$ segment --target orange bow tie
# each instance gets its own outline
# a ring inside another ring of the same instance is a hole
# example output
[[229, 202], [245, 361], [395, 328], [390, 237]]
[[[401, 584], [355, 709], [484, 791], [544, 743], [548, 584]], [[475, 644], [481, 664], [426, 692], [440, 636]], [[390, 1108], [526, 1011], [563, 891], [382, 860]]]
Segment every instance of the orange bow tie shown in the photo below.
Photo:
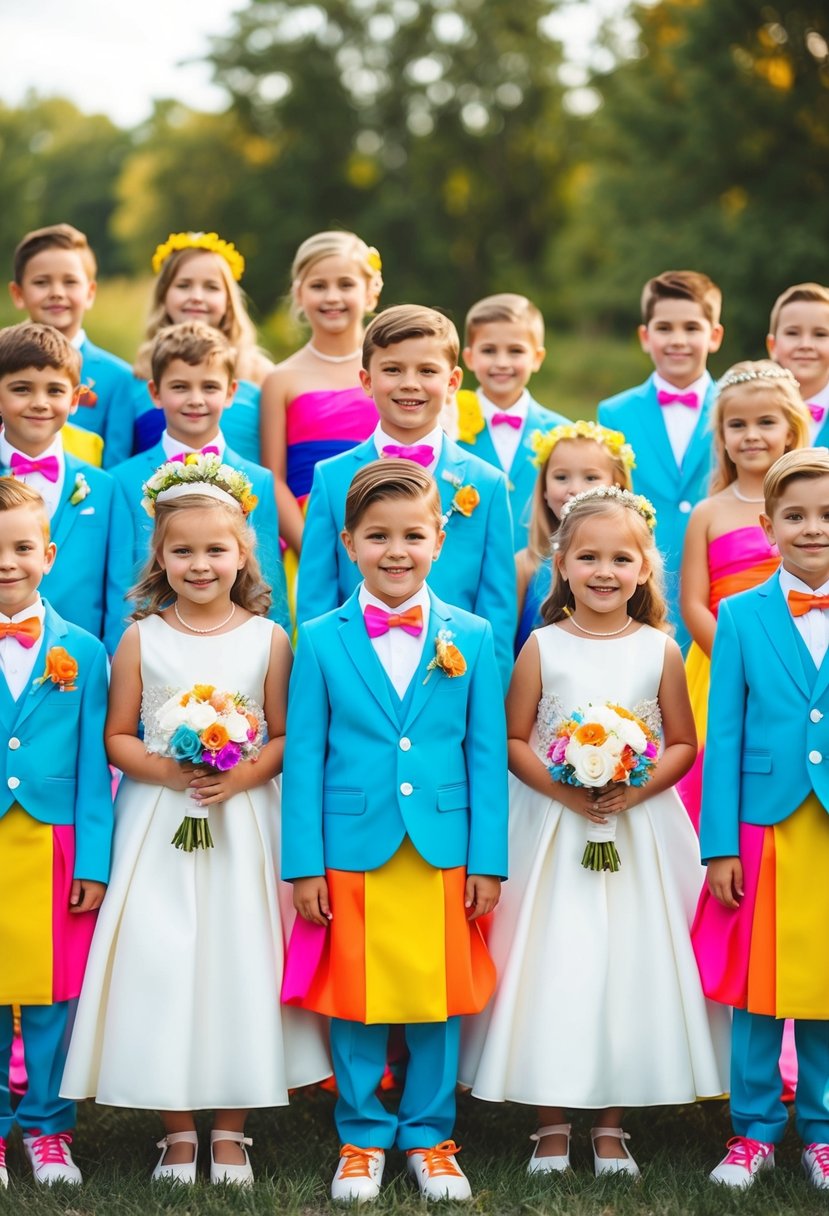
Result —
[[10, 636], [26, 649], [30, 649], [41, 636], [42, 628], [41, 621], [36, 615], [22, 621], [16, 622], [0, 622], [0, 640]]
[[829, 595], [817, 595], [805, 593], [795, 590], [790, 590], [787, 597], [789, 609], [793, 617], [800, 617], [815, 609], [829, 609]]
[[367, 631], [370, 637], [374, 638], [387, 633], [391, 627], [400, 627], [407, 633], [413, 636], [419, 635], [423, 629], [422, 610], [420, 605], [416, 605], [399, 614], [391, 613], [373, 605], [367, 605], [364, 610], [364, 618]]

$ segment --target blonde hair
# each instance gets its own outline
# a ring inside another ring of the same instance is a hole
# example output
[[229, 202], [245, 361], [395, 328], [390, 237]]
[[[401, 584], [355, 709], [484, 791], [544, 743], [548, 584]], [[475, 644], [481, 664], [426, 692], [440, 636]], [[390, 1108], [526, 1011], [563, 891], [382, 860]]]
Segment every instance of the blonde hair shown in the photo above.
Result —
[[769, 326], [769, 334], [775, 337], [780, 320], [780, 314], [782, 309], [789, 304], [797, 302], [818, 302], [829, 305], [829, 287], [813, 282], [808, 282], [791, 286], [778, 296], [771, 310]]
[[266, 615], [271, 605], [271, 590], [264, 581], [255, 553], [256, 541], [255, 534], [239, 508], [212, 497], [195, 492], [177, 498], [173, 501], [156, 503], [150, 556], [137, 584], [127, 594], [137, 605], [131, 619], [138, 620], [157, 614], [170, 605], [176, 598], [160, 560], [170, 522], [177, 513], [184, 510], [207, 509], [222, 512], [246, 560], [235, 581], [230, 593], [231, 601], [255, 615]]
[[442, 354], [452, 370], [457, 366], [460, 348], [459, 336], [453, 322], [441, 312], [425, 306], [404, 304], [385, 309], [372, 320], [367, 329], [363, 340], [362, 365], [365, 370], [369, 370], [370, 360], [376, 349], [384, 349], [410, 339], [423, 338], [435, 338]]
[[525, 296], [513, 293], [499, 293], [484, 298], [473, 305], [468, 311], [465, 321], [465, 343], [468, 347], [474, 342], [477, 332], [485, 325], [502, 322], [523, 325], [527, 333], [539, 349], [544, 346], [545, 332], [544, 319], [539, 309]]
[[798, 479], [813, 480], [823, 477], [829, 477], [829, 449], [822, 447], [816, 448], [804, 448], [786, 453], [775, 462], [765, 476], [763, 488], [765, 514], [770, 517], [779, 500], [791, 482]]
[[575, 607], [575, 600], [569, 582], [561, 575], [560, 564], [573, 544], [579, 527], [586, 519], [602, 515], [616, 517], [630, 528], [649, 571], [646, 582], [637, 588], [627, 606], [628, 614], [635, 620], [666, 632], [670, 632], [667, 622], [668, 610], [663, 589], [663, 563], [652, 532], [643, 516], [635, 506], [622, 503], [616, 498], [588, 496], [573, 504], [561, 522], [556, 536], [555, 555], [555, 572], [551, 594], [542, 605], [541, 614], [545, 624], [555, 623], [570, 617]]
[[31, 509], [39, 516], [45, 545], [50, 543], [50, 523], [43, 499], [39, 493], [23, 482], [11, 475], [2, 475], [0, 479], [0, 513], [8, 512], [18, 509]]
[[[787, 452], [807, 446], [810, 438], [810, 416], [793, 377], [785, 375], [778, 364], [771, 360], [741, 361], [728, 369], [720, 381], [725, 385], [720, 390], [712, 407], [710, 424], [714, 437], [715, 464], [710, 483], [710, 494], [717, 494], [737, 480], [737, 467], [727, 453], [724, 436], [724, 419], [725, 407], [741, 394], [755, 398], [762, 394], [769, 396], [780, 409], [792, 436], [792, 442], [786, 447]], [[744, 378], [729, 383], [731, 376]]]
[[410, 460], [392, 458], [373, 461], [358, 470], [351, 482], [346, 496], [344, 529], [352, 534], [366, 512], [375, 502], [406, 499], [410, 501], [423, 500], [432, 514], [437, 530], [441, 531], [442, 507], [436, 480], [425, 469]]
[[354, 262], [366, 279], [368, 293], [374, 307], [383, 287], [382, 266], [380, 256], [376, 248], [370, 246], [352, 231], [328, 230], [314, 234], [301, 243], [294, 257], [291, 268], [291, 313], [296, 320], [306, 320], [303, 311], [297, 304], [296, 294], [303, 281], [318, 262], [329, 257], [340, 257]]

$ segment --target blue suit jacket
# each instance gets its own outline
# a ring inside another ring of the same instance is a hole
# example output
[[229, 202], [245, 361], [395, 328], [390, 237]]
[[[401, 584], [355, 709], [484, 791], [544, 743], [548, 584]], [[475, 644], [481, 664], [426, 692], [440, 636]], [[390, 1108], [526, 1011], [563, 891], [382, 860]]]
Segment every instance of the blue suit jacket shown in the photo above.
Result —
[[[167, 458], [160, 442], [153, 447], [133, 457], [111, 471], [117, 485], [117, 496], [126, 521], [122, 541], [128, 559], [120, 568], [123, 577], [119, 589], [118, 620], [115, 624], [119, 637], [124, 630], [134, 606], [126, 597], [129, 590], [136, 582], [149, 556], [154, 523], [141, 506], [143, 484]], [[225, 463], [244, 472], [251, 482], [253, 490], [259, 501], [249, 518], [257, 538], [257, 554], [264, 578], [272, 589], [272, 604], [268, 616], [290, 632], [285, 576], [280, 552], [273, 475], [267, 470], [244, 459], [226, 446], [223, 459]]]
[[[380, 867], [396, 852], [406, 835], [429, 864], [442, 869], [465, 865], [470, 873], [507, 876], [507, 771], [505, 719], [490, 624], [431, 595], [431, 606], [420, 669], [414, 674], [411, 700], [402, 722], [393, 702], [395, 695], [367, 635], [356, 591], [342, 607], [300, 627], [296, 662], [291, 676], [282, 795], [282, 873], [286, 879], [322, 875], [327, 867], [364, 872]], [[426, 678], [438, 630], [449, 630], [468, 665], [465, 675], [450, 678], [438, 669]]]
[[[75, 878], [108, 882], [113, 819], [110, 774], [105, 751], [103, 734], [107, 705], [107, 659], [103, 645], [86, 631], [66, 622], [47, 602], [45, 609], [43, 640], [30, 683], [17, 700], [11, 696], [6, 681], [0, 674], [0, 729], [3, 735], [4, 772], [0, 789], [0, 818], [17, 801], [31, 817], [45, 824], [75, 825]], [[35, 684], [45, 669], [47, 653], [52, 646], [62, 646], [79, 664], [75, 690], [62, 691], [50, 680]]]
[[684, 649], [691, 640], [679, 613], [679, 577], [684, 539], [690, 513], [696, 503], [707, 496], [712, 465], [713, 445], [708, 420], [714, 397], [714, 383], [710, 384], [680, 471], [675, 462], [652, 375], [645, 383], [601, 402], [598, 407], [598, 420], [600, 424], [623, 432], [635, 452], [636, 466], [633, 472], [633, 488], [652, 501], [657, 513], [656, 541], [665, 561], [666, 585], [671, 620], [676, 628], [676, 639]]
[[98, 434], [104, 439], [103, 466], [108, 469], [126, 459], [132, 450], [133, 412], [133, 396], [136, 379], [131, 367], [122, 359], [96, 346], [86, 338], [81, 347], [82, 362], [81, 379], [97, 398], [94, 405], [80, 404], [72, 420], [73, 424]]
[[[480, 495], [480, 504], [468, 518], [456, 513], [446, 523], [446, 537], [440, 558], [433, 567], [428, 582], [439, 596], [490, 621], [505, 689], [512, 671], [512, 641], [516, 628], [517, 602], [511, 518], [505, 477], [481, 459], [465, 452], [444, 436], [440, 458], [435, 473], [444, 513], [448, 511], [457, 487], [446, 475], [463, 484], [474, 484]], [[378, 458], [373, 436], [350, 450], [316, 465], [309, 501], [300, 560], [297, 590], [297, 616], [298, 624], [338, 607], [362, 580], [358, 568], [352, 564], [339, 538], [344, 523], [346, 495], [357, 469]]]
[[721, 601], [713, 649], [701, 816], [701, 851], [704, 859], [739, 855], [739, 822], [767, 825], [782, 821], [798, 808], [813, 789], [823, 806], [829, 808], [829, 657], [817, 671], [795, 628], [776, 574], [761, 585]]
[[[534, 462], [535, 454], [530, 444], [530, 437], [535, 430], [547, 431], [568, 421], [565, 417], [545, 408], [530, 397], [527, 417], [515, 455], [507, 473], [510, 504], [513, 522], [514, 549], [516, 553], [527, 546], [532, 497], [539, 470]], [[460, 447], [502, 471], [489, 428], [485, 427], [471, 443], [458, 440]]]

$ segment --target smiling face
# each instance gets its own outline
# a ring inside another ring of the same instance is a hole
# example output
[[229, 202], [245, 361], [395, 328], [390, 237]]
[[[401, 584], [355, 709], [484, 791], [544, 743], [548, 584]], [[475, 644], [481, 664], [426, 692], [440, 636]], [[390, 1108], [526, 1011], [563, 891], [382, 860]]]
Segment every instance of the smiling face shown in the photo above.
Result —
[[729, 393], [722, 406], [722, 438], [727, 454], [739, 472], [764, 475], [775, 461], [792, 445], [794, 438], [779, 400], [773, 391], [755, 388], [741, 391], [735, 387]]
[[545, 476], [545, 500], [556, 518], [560, 519], [563, 505], [577, 494], [600, 485], [612, 485], [615, 480], [615, 466], [606, 448], [594, 440], [582, 438], [560, 440], [553, 449], [548, 461]]
[[75, 408], [78, 391], [65, 371], [47, 366], [42, 369], [31, 367], [0, 377], [0, 411], [7, 440], [15, 449], [32, 457], [38, 457], [48, 448]]
[[437, 528], [434, 508], [427, 498], [397, 497], [377, 500], [369, 505], [352, 531], [342, 531], [341, 538], [351, 559], [357, 564], [369, 592], [392, 608], [406, 601], [421, 588], [440, 552], [445, 534]]
[[444, 351], [441, 339], [433, 336], [408, 338], [384, 348], [376, 348], [371, 354], [368, 370], [361, 369], [360, 378], [364, 391], [374, 399], [384, 431], [399, 442], [409, 444], [425, 436], [436, 426], [441, 410], [460, 385], [462, 374], [461, 368], [452, 366]]
[[532, 375], [541, 365], [546, 351], [538, 347], [526, 325], [514, 322], [498, 321], [479, 325], [473, 340], [463, 353], [464, 362], [473, 373], [487, 398], [500, 409], [507, 410], [518, 401]]
[[768, 335], [767, 346], [769, 353], [779, 364], [793, 373], [798, 381], [805, 401], [820, 391], [829, 383], [829, 304], [822, 301], [797, 300], [784, 305], [780, 310], [776, 333]]
[[29, 506], [22, 506], [0, 512], [0, 614], [11, 617], [33, 605], [37, 599], [39, 586], [45, 574], [51, 569], [56, 553], [56, 545], [45, 540], [45, 513]]
[[172, 323], [199, 320], [219, 329], [228, 307], [228, 294], [225, 278], [225, 265], [220, 255], [207, 251], [199, 251], [181, 258], [163, 301], [166, 313]]
[[622, 623], [627, 614], [627, 607], [637, 588], [647, 581], [650, 571], [636, 536], [630, 510], [624, 507], [612, 507], [586, 517], [577, 527], [565, 552], [556, 558], [556, 567], [562, 577], [569, 583], [580, 622], [588, 629], [595, 627], [599, 632], [608, 632]]
[[239, 570], [245, 565], [245, 557], [236, 534], [222, 509], [191, 507], [174, 512], [168, 522], [158, 558], [172, 589], [180, 600], [186, 601], [196, 609], [205, 608], [220, 602], [229, 604], [231, 592]]
[[761, 515], [760, 520], [770, 542], [777, 544], [783, 567], [814, 590], [829, 581], [829, 476], [813, 477], [791, 477], [773, 507], [771, 515]]
[[176, 441], [193, 448], [201, 447], [217, 437], [222, 413], [232, 399], [236, 389], [236, 382], [230, 380], [227, 371], [218, 357], [193, 365], [179, 358], [172, 360], [162, 374], [158, 386], [152, 380], [149, 384], [150, 394], [156, 406], [164, 411], [168, 434]]
[[23, 271], [21, 283], [10, 283], [10, 292], [16, 308], [27, 311], [32, 321], [51, 325], [71, 340], [81, 329], [85, 312], [91, 307], [95, 297], [96, 283], [90, 280], [80, 253], [74, 250], [52, 248], [42, 250], [29, 259]]
[[712, 325], [705, 315], [701, 305], [691, 300], [669, 298], [656, 301], [651, 319], [647, 324], [639, 327], [640, 342], [644, 351], [649, 354], [659, 375], [669, 383], [681, 389], [693, 383], [703, 375], [709, 354], [718, 350], [722, 340], [723, 330], [721, 325]]
[[347, 330], [361, 327], [365, 315], [373, 309], [377, 301], [377, 293], [371, 289], [365, 273], [353, 258], [331, 255], [315, 261], [294, 289], [294, 300], [297, 308], [304, 314], [315, 333], [336, 336]]

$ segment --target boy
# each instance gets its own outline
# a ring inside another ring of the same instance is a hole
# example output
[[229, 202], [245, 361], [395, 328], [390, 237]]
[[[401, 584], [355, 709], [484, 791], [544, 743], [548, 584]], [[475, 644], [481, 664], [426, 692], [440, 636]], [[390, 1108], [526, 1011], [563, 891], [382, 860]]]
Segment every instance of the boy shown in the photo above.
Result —
[[[16, 248], [13, 258], [13, 279], [9, 286], [11, 297], [16, 307], [27, 312], [32, 321], [54, 326], [80, 352], [82, 392], [78, 401], [77, 425], [103, 438], [103, 464], [108, 468], [130, 456], [132, 442], [134, 377], [128, 364], [116, 356], [94, 345], [83, 330], [84, 314], [93, 306], [96, 290], [96, 260], [84, 234], [69, 224], [62, 223], [36, 230], [25, 235]], [[89, 460], [87, 453], [78, 450], [77, 454]]]
[[[95, 919], [108, 880], [112, 818], [110, 776], [102, 739], [107, 703], [107, 661], [103, 646], [85, 631], [63, 620], [37, 590], [56, 559], [43, 500], [33, 489], [14, 478], [0, 478], [0, 725], [4, 740], [4, 796], [0, 801], [0, 1166], [0, 1185], [7, 1186], [6, 1141], [16, 1121], [23, 1131], [25, 1151], [38, 1184], [82, 1182], [69, 1148], [75, 1117], [75, 1105], [58, 1097], [68, 1042], [70, 1002], [78, 997]], [[14, 1006], [20, 1006], [29, 1086], [13, 1113], [8, 1084]]]
[[297, 588], [297, 618], [299, 623], [341, 605], [359, 582], [359, 574], [339, 542], [348, 488], [356, 470], [379, 457], [403, 456], [422, 464], [438, 483], [446, 532], [445, 551], [431, 578], [436, 593], [490, 621], [505, 688], [510, 677], [517, 608], [511, 520], [506, 479], [486, 462], [461, 450], [440, 429], [439, 416], [449, 397], [456, 392], [463, 374], [457, 364], [460, 343], [453, 323], [441, 313], [420, 306], [404, 305], [385, 310], [370, 323], [364, 339], [361, 384], [376, 403], [380, 421], [373, 437], [347, 452], [316, 465], [304, 533]]
[[770, 357], [792, 372], [799, 382], [801, 393], [812, 418], [811, 439], [812, 446], [827, 446], [829, 440], [829, 288], [816, 283], [802, 283], [789, 288], [778, 297], [772, 309], [766, 344]]
[[545, 430], [568, 420], [536, 403], [526, 387], [529, 380], [544, 361], [544, 322], [541, 313], [525, 296], [502, 292], [486, 298], [473, 305], [466, 316], [463, 360], [479, 382], [476, 392], [460, 391], [457, 395], [459, 445], [504, 472], [508, 480], [516, 552], [527, 546], [530, 503], [538, 472], [530, 437], [537, 430]]
[[[456, 1161], [453, 1129], [461, 1015], [483, 1009], [496, 978], [475, 920], [495, 908], [507, 865], [506, 729], [490, 624], [437, 598], [424, 583], [444, 541], [438, 486], [424, 469], [407, 459], [372, 461], [357, 471], [346, 497], [341, 541], [364, 579], [342, 607], [302, 626], [290, 688], [283, 786], [283, 878], [294, 882], [294, 904], [302, 919], [289, 950], [301, 954], [316, 940], [318, 961], [303, 991], [283, 999], [332, 1016], [331, 1045], [339, 1096], [334, 1118], [343, 1144], [331, 1194], [337, 1200], [371, 1201], [379, 1194], [386, 1151], [395, 1144], [407, 1153], [409, 1168], [425, 1198], [469, 1199], [469, 1183]], [[399, 1111], [392, 1115], [375, 1095], [383, 1074], [390, 1024], [403, 1024], [410, 1055]]]
[[665, 560], [666, 591], [677, 640], [684, 650], [691, 641], [679, 613], [679, 574], [685, 532], [692, 507], [707, 494], [711, 462], [711, 441], [707, 420], [714, 395], [714, 384], [706, 368], [708, 355], [720, 349], [724, 330], [720, 323], [721, 291], [706, 275], [692, 271], [668, 271], [648, 281], [641, 296], [642, 322], [638, 330], [641, 346], [654, 362], [655, 371], [646, 382], [598, 404], [598, 421], [605, 426], [623, 432], [634, 451], [633, 489], [654, 502], [657, 518], [656, 540]]
[[122, 568], [126, 559], [121, 538], [124, 522], [117, 503], [115, 485], [110, 475], [79, 460], [64, 451], [61, 432], [75, 407], [80, 380], [80, 354], [54, 327], [26, 321], [0, 332], [0, 414], [4, 423], [0, 439], [0, 474], [20, 478], [42, 496], [58, 553], [54, 565], [45, 575], [44, 588], [52, 605], [61, 615], [104, 641], [110, 652], [117, 638], [111, 619], [113, 604], [119, 606], [119, 590], [128, 576]]
[[[151, 353], [152, 378], [148, 386], [155, 407], [163, 412], [166, 426], [157, 444], [111, 470], [130, 521], [123, 542], [129, 554], [129, 577], [122, 590], [124, 596], [137, 579], [151, 551], [152, 523], [142, 506], [142, 486], [159, 466], [170, 460], [183, 460], [188, 454], [212, 450], [226, 464], [246, 474], [258, 502], [249, 519], [257, 537], [257, 552], [264, 579], [272, 589], [272, 605], [268, 615], [290, 632], [284, 571], [278, 541], [278, 526], [273, 476], [269, 471], [241, 457], [228, 447], [220, 427], [222, 413], [232, 400], [237, 387], [234, 375], [235, 352], [220, 331], [200, 321], [164, 327], [155, 337]], [[134, 607], [124, 598], [120, 632]]]
[[785, 1017], [794, 1018], [798, 1064], [796, 1127], [805, 1145], [801, 1164], [813, 1186], [829, 1190], [829, 949], [824, 928], [829, 920], [829, 887], [823, 878], [829, 861], [829, 632], [829, 454], [825, 449], [803, 449], [783, 455], [765, 475], [763, 529], [780, 551], [781, 567], [766, 583], [721, 602], [713, 651], [701, 821], [701, 852], [708, 865], [709, 899], [696, 916], [695, 945], [706, 995], [735, 1007], [732, 1026], [731, 1117], [736, 1136], [711, 1179], [733, 1187], [751, 1186], [759, 1171], [774, 1165], [774, 1149], [788, 1125], [778, 1063]]

